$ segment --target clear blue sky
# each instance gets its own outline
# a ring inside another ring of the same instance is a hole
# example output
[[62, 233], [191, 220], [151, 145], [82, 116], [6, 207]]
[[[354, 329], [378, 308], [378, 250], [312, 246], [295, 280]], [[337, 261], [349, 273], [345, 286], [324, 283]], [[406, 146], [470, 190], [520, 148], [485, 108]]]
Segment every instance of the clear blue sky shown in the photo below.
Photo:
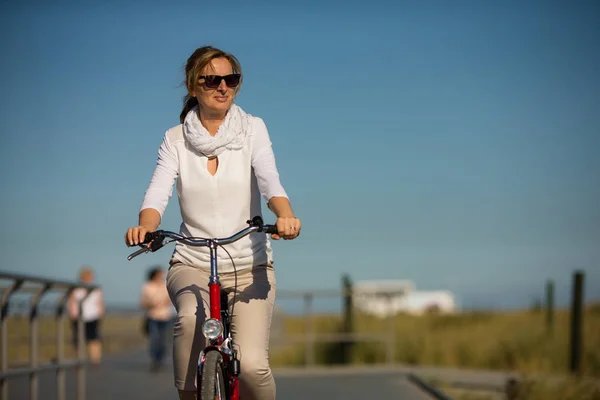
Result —
[[[567, 303], [572, 270], [585, 270], [587, 298], [600, 297], [600, 7], [597, 2], [496, 2], [342, 1], [296, 3], [200, 2], [41, 2], [6, 0], [0, 2], [0, 90], [1, 269], [72, 280], [83, 263], [95, 267], [110, 304], [135, 304], [147, 266], [167, 263], [172, 247], [128, 263], [123, 235], [128, 226], [136, 224], [139, 207], [156, 162], [157, 150], [165, 131], [178, 123], [182, 95], [183, 63], [195, 48], [209, 43], [234, 53], [241, 61], [246, 79], [237, 104], [267, 122], [284, 186], [305, 226], [299, 241], [275, 243], [278, 289], [336, 288], [344, 271], [358, 279], [411, 279], [421, 289], [452, 289], [464, 306], [525, 307], [542, 292], [545, 279], [556, 279], [558, 302]], [[177, 231], [181, 217], [174, 195], [161, 227]]]

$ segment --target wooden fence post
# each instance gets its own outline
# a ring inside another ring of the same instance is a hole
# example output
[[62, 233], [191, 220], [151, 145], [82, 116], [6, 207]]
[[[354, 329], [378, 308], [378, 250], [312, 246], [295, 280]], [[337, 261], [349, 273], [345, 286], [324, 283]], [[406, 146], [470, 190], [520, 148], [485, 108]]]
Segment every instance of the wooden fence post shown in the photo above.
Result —
[[305, 331], [306, 338], [305, 341], [305, 366], [309, 367], [314, 365], [314, 341], [313, 328], [312, 313], [312, 309], [313, 293], [307, 293], [304, 295], [305, 311], [305, 316], [306, 320]]
[[348, 337], [354, 332], [353, 311], [352, 284], [349, 276], [345, 274], [342, 279], [343, 312], [343, 333], [347, 335], [345, 340], [341, 343], [341, 362], [348, 365], [351, 361], [352, 355], [352, 350], [354, 346], [354, 342]]
[[548, 335], [552, 335], [554, 328], [554, 283], [552, 280], [548, 280], [546, 287], [546, 302], [545, 306], [546, 310], [546, 330]]
[[386, 353], [386, 360], [387, 364], [393, 364], [395, 357], [395, 327], [396, 313], [394, 307], [394, 293], [386, 293], [389, 314], [388, 321], [388, 335]]
[[583, 336], [583, 311], [584, 273], [580, 271], [576, 271], [573, 276], [572, 300], [571, 317], [570, 353], [570, 372], [575, 375], [581, 375], [582, 360], [581, 360]]

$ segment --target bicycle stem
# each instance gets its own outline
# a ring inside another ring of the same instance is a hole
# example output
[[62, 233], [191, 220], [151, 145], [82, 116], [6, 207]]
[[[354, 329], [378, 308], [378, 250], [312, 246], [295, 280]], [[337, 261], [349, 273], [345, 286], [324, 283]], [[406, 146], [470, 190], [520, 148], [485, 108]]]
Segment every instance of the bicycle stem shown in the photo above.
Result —
[[217, 271], [217, 245], [213, 240], [209, 240], [208, 242], [208, 246], [210, 250], [210, 265], [211, 269], [210, 276], [210, 283], [214, 283], [219, 284], [219, 279]]

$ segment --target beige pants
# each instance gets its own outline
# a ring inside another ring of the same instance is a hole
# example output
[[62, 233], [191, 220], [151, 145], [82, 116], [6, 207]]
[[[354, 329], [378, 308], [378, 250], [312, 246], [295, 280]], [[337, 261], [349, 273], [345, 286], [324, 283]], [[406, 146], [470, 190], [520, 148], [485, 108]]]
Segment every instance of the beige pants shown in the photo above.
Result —
[[[240, 384], [240, 397], [246, 400], [275, 400], [275, 384], [269, 364], [269, 338], [271, 321], [275, 298], [275, 275], [272, 266], [258, 266], [248, 269], [238, 271], [236, 298], [233, 311], [231, 329], [241, 363]], [[167, 276], [167, 286], [170, 297], [177, 310], [177, 317], [174, 327], [174, 343], [173, 354], [175, 385], [179, 390], [196, 391], [196, 375], [199, 353], [205, 345], [205, 338], [202, 333], [201, 325], [210, 314], [208, 285], [209, 281], [209, 271], [175, 262], [169, 270]], [[219, 277], [223, 290], [232, 293], [235, 286], [234, 273], [222, 273]], [[234, 295], [230, 294], [230, 312]]]

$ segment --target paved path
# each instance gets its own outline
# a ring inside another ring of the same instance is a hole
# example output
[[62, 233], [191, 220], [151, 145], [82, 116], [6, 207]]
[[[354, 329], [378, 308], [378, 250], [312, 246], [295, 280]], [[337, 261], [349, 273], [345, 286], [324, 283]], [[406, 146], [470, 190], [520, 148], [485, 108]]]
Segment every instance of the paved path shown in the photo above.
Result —
[[[301, 400], [339, 399], [352, 400], [376, 398], [383, 398], [405, 400], [431, 400], [431, 398], [406, 379], [404, 373], [396, 369], [332, 369], [330, 373], [323, 369], [309, 371], [278, 370], [274, 372], [277, 385], [277, 398], [287, 400]], [[100, 368], [87, 368], [87, 400], [112, 400], [125, 399], [164, 400], [171, 399], [176, 400], [176, 394], [172, 381], [172, 371], [169, 367], [158, 373], [149, 373], [147, 364], [146, 355], [141, 352], [126, 355], [107, 357]], [[56, 390], [54, 375], [51, 371], [40, 376], [39, 400], [56, 400]], [[19, 378], [9, 382], [9, 400], [28, 400], [28, 380]], [[75, 376], [71, 372], [67, 377], [67, 400], [75, 399]]]

